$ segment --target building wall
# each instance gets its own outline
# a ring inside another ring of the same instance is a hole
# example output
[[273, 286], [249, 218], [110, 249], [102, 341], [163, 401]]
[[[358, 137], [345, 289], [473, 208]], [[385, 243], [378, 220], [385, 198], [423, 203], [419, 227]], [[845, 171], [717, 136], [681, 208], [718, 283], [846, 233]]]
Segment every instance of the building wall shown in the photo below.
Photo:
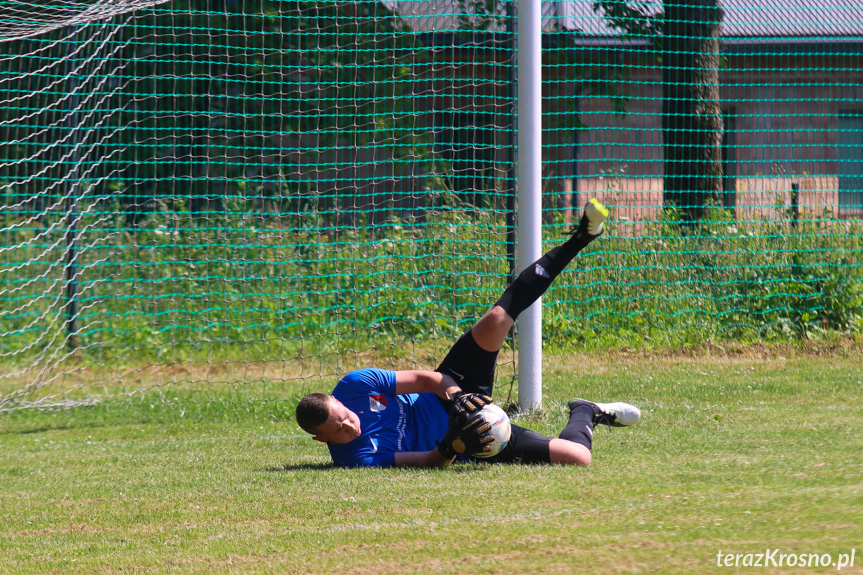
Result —
[[[792, 184], [798, 184], [801, 211], [846, 216], [859, 214], [859, 210], [839, 209], [839, 168], [842, 114], [863, 111], [863, 62], [860, 58], [819, 56], [767, 58], [741, 56], [729, 58], [729, 67], [722, 72], [720, 94], [729, 132], [728, 191], [736, 196], [729, 200], [739, 218], [773, 218], [790, 205]], [[548, 201], [549, 207], [562, 209], [566, 201], [564, 191], [573, 188], [572, 204], [580, 205], [588, 194], [597, 194], [619, 208], [620, 215], [634, 221], [655, 219], [662, 205], [663, 175], [661, 71], [631, 66], [627, 92], [626, 115], [616, 115], [607, 99], [574, 94], [588, 130], [578, 135], [579, 143], [569, 147], [560, 141], [563, 135], [547, 125], [547, 170], [551, 180]], [[548, 83], [562, 97], [563, 89]]]
[[[790, 205], [792, 184], [799, 185], [799, 206], [803, 212], [844, 216], [859, 215], [859, 210], [839, 210], [839, 169], [842, 113], [863, 112], [863, 57], [841, 56], [777, 57], [731, 56], [721, 76], [720, 97], [728, 125], [728, 201], [738, 218], [776, 218]], [[510, 190], [511, 96], [509, 62], [469, 63], [473, 55], [439, 51], [415, 67], [416, 131], [431, 141], [439, 154], [453, 138], [440, 114], [470, 122], [489, 122], [494, 141], [476, 144], [483, 152], [462, 146], [460, 153], [475, 155], [459, 165], [460, 177], [452, 182], [429, 170], [429, 162], [390, 158], [383, 147], [352, 148], [347, 141], [332, 149], [307, 137], [282, 148], [317, 150], [298, 157], [276, 154], [263, 163], [281, 164], [281, 170], [304, 182], [333, 209], [372, 213], [383, 219], [397, 215], [421, 215], [423, 207], [440, 202], [441, 193], [453, 192], [468, 203], [484, 198], [503, 209], [503, 194]], [[565, 81], [568, 71], [547, 60], [544, 93], [544, 204], [548, 221], [573, 220], [584, 202], [594, 194], [615, 207], [618, 216], [635, 228], [658, 217], [663, 201], [662, 96], [661, 71], [642, 61], [617, 62], [627, 78], [623, 85], [626, 113], [616, 113], [609, 99], [591, 95], [575, 82]], [[472, 162], [491, 162], [492, 179], [470, 179]], [[563, 128], [573, 108], [586, 129], [574, 131]]]

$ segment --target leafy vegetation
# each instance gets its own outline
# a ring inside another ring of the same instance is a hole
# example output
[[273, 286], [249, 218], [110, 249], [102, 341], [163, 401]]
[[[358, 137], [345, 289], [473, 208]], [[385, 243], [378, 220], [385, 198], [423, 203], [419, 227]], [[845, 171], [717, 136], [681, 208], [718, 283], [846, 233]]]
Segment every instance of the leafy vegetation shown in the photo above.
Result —
[[[491, 213], [442, 210], [419, 220], [340, 228], [327, 215], [274, 218], [250, 211], [220, 212], [198, 221], [181, 211], [151, 214], [132, 235], [126, 232], [120, 217], [110, 210], [92, 216], [94, 222], [113, 217], [114, 228], [84, 226], [80, 267], [80, 334], [83, 354], [98, 362], [165, 359], [177, 360], [270, 359], [304, 350], [355, 349], [385, 341], [397, 343], [455, 336], [482, 314], [505, 286], [508, 272], [504, 221]], [[822, 218], [803, 219], [795, 229], [784, 222], [735, 222], [718, 207], [696, 232], [681, 231], [671, 212], [633, 237], [624, 222], [609, 222], [605, 236], [590, 246], [544, 297], [545, 336], [551, 345], [593, 348], [685, 345], [709, 340], [738, 341], [826, 337], [830, 334], [860, 334], [863, 315], [860, 256], [863, 251], [863, 223]], [[2, 299], [3, 349], [9, 360], [27, 361], [64, 342], [61, 337], [47, 340], [46, 333], [62, 333], [66, 320], [63, 295], [62, 231], [19, 231], [9, 269], [27, 263], [27, 278], [8, 280]], [[548, 248], [565, 237], [559, 225], [546, 227]]]

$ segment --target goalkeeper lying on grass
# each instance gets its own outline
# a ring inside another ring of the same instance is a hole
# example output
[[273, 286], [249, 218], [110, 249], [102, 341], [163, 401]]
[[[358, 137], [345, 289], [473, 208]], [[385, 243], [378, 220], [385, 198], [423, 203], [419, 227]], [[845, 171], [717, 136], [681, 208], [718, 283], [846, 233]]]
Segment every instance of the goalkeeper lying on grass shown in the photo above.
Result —
[[[348, 374], [337, 385], [331, 395], [317, 393], [303, 397], [296, 410], [298, 424], [316, 440], [327, 444], [334, 463], [340, 467], [448, 466], [458, 457], [465, 462], [474, 458], [466, 454], [483, 452], [490, 437], [487, 425], [477, 425], [473, 414], [491, 399], [497, 355], [518, 315], [540, 297], [578, 252], [600, 235], [608, 211], [593, 198], [586, 206], [580, 224], [568, 241], [550, 251], [520, 274], [490, 310], [456, 342], [436, 371], [361, 369]], [[570, 413], [569, 422], [558, 438], [550, 438], [513, 424], [509, 444], [495, 456], [475, 460], [493, 463], [543, 463], [588, 465], [591, 460], [592, 432], [596, 425], [624, 426], [636, 423], [641, 415], [636, 407], [621, 402], [606, 404], [574, 400], [569, 403]]]

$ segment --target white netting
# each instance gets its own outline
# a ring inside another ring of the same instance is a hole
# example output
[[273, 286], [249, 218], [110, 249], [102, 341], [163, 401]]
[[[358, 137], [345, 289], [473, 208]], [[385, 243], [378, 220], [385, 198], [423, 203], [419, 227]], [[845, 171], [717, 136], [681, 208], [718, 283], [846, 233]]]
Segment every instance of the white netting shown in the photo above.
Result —
[[87, 403], [99, 396], [135, 392], [170, 381], [196, 384], [325, 379], [324, 389], [347, 370], [375, 358], [377, 365], [431, 367], [502, 286], [508, 262], [505, 242], [512, 94], [507, 86], [510, 46], [506, 41], [491, 44], [498, 54], [487, 68], [464, 77], [455, 71], [489, 49], [475, 44], [453, 57], [454, 38], [429, 43], [382, 3], [254, 2], [187, 0], [153, 8], [158, 3], [18, 4], [0, 16], [5, 41], [0, 63], [0, 179], [0, 364], [0, 409]]
[[0, 42], [30, 37], [46, 33], [62, 27], [83, 25], [103, 20], [144, 8], [150, 8], [170, 0], [126, 0], [66, 1], [56, 0], [52, 2], [32, 2], [4, 1], [0, 3]]
[[[118, 168], [111, 163], [124, 148], [116, 145], [117, 134], [125, 129], [120, 113], [130, 102], [118, 96], [125, 88], [123, 50], [129, 45], [121, 33], [130, 20], [100, 21], [85, 27], [64, 28], [38, 38], [20, 39], [3, 45], [13, 49], [0, 59], [0, 125], [5, 153], [0, 160], [0, 193], [3, 197], [3, 213], [0, 222], [0, 297], [5, 305], [0, 306], [0, 362], [8, 367], [0, 372], [0, 387], [13, 390], [0, 396], [0, 406], [8, 404], [80, 367], [68, 361], [71, 354], [85, 351], [88, 345], [79, 346], [78, 333], [98, 330], [101, 321], [94, 311], [103, 301], [95, 293], [97, 285], [106, 279], [99, 270], [110, 257], [115, 234], [110, 211], [103, 209], [111, 191], [107, 184]], [[81, 22], [85, 11], [70, 6], [68, 15]], [[110, 12], [106, 4], [98, 13], [93, 6], [86, 13], [105, 18]], [[74, 308], [70, 308], [70, 295], [74, 296]]]

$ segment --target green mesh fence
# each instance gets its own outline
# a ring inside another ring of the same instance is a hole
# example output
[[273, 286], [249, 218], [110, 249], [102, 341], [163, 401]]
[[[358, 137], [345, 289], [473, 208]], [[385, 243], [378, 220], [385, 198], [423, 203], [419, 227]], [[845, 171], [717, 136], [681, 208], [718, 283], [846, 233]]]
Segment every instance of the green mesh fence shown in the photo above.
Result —
[[[173, 382], [194, 385], [258, 383], [253, 389], [284, 389], [283, 381], [326, 392], [341, 373], [366, 364], [395, 368], [432, 367], [508, 283], [515, 255], [515, 5], [510, 2], [399, 1], [374, 3], [183, 0], [164, 3], [129, 1], [73, 3], [0, 3], [0, 409], [88, 400]], [[595, 195], [613, 210], [604, 238], [593, 244], [545, 297], [544, 336], [550, 344], [594, 347], [807, 337], [829, 332], [859, 332], [863, 315], [863, 224], [863, 9], [843, 1], [691, 0], [690, 4], [572, 1], [543, 3], [544, 225], [547, 248], [560, 240], [586, 200]], [[516, 366], [505, 352], [500, 385], [507, 385]]]

